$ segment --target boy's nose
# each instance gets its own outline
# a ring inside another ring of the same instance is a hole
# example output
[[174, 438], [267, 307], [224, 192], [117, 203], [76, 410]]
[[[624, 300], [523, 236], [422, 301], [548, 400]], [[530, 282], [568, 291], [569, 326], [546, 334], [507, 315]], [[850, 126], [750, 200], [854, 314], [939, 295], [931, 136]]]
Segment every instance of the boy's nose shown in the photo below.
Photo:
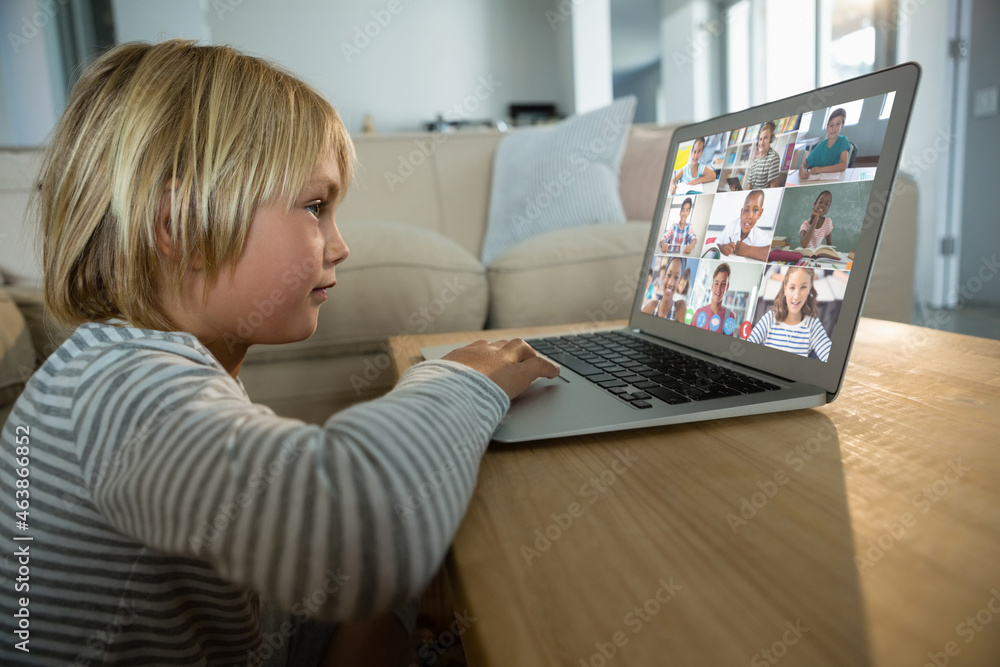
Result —
[[338, 228], [334, 225], [332, 231], [327, 241], [324, 259], [329, 265], [336, 265], [341, 263], [346, 260], [349, 255], [350, 251], [345, 241]]

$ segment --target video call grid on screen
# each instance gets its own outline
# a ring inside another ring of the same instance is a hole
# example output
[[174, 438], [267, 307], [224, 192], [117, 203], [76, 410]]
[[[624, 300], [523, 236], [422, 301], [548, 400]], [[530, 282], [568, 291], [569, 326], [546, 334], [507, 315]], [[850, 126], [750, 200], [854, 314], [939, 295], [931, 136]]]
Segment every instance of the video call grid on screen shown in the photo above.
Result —
[[742, 127], [681, 143], [665, 185], [670, 190], [656, 225], [656, 247], [642, 280], [641, 313], [826, 362], [852, 271], [894, 99], [891, 92]]

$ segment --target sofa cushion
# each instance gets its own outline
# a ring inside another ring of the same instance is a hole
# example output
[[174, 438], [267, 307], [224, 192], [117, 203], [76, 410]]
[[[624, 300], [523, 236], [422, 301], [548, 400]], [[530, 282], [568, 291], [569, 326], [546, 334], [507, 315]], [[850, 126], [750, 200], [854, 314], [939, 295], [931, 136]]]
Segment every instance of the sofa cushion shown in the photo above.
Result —
[[4, 289], [0, 287], [0, 408], [6, 407], [14, 402], [22, 391], [27, 380], [34, 370], [36, 361], [35, 351], [31, 341], [31, 336], [25, 321], [15, 303]]
[[523, 129], [512, 132], [500, 142], [495, 154], [488, 222], [481, 257], [483, 264], [489, 265], [505, 250], [530, 237], [549, 231], [594, 224], [624, 223], [626, 219], [618, 189], [620, 168], [636, 105], [635, 96], [627, 96], [616, 101], [608, 107], [570, 118], [554, 126]]
[[628, 220], [653, 220], [674, 128], [660, 128], [634, 127], [629, 139], [621, 167], [619, 192], [624, 210]]
[[326, 357], [343, 352], [354, 353], [358, 343], [377, 341], [396, 335], [482, 329], [486, 320], [488, 292], [485, 270], [475, 257], [453, 240], [429, 229], [401, 223], [356, 222], [340, 224], [340, 229], [350, 249], [350, 257], [336, 270], [338, 283], [330, 292], [330, 301], [320, 308], [316, 334], [304, 341], [276, 346], [253, 346], [248, 354], [247, 363]]
[[599, 322], [627, 317], [632, 303], [651, 226], [651, 221], [612, 226], [598, 225], [550, 232], [528, 239], [501, 254], [488, 268], [490, 287], [490, 328], [500, 328], [583, 322]]

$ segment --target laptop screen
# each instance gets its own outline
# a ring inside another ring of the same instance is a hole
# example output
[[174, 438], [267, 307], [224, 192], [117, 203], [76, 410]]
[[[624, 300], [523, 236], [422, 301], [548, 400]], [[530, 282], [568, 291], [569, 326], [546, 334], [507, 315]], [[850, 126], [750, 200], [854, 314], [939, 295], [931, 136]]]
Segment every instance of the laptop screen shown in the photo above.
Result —
[[655, 220], [655, 247], [640, 279], [642, 313], [691, 327], [822, 362], [828, 361], [839, 322], [845, 294], [852, 281], [866, 281], [865, 271], [855, 278], [853, 270], [862, 232], [893, 108], [894, 92], [890, 92], [802, 111], [784, 117], [766, 118], [680, 143], [664, 180], [664, 203]]

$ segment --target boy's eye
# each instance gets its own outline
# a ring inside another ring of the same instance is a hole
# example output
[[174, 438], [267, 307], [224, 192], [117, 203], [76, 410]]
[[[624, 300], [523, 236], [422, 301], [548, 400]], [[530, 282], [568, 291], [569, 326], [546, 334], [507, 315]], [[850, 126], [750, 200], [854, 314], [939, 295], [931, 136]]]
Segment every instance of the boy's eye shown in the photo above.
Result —
[[323, 202], [315, 202], [310, 204], [306, 205], [306, 210], [310, 211], [315, 217], [319, 217], [321, 211], [323, 207]]

